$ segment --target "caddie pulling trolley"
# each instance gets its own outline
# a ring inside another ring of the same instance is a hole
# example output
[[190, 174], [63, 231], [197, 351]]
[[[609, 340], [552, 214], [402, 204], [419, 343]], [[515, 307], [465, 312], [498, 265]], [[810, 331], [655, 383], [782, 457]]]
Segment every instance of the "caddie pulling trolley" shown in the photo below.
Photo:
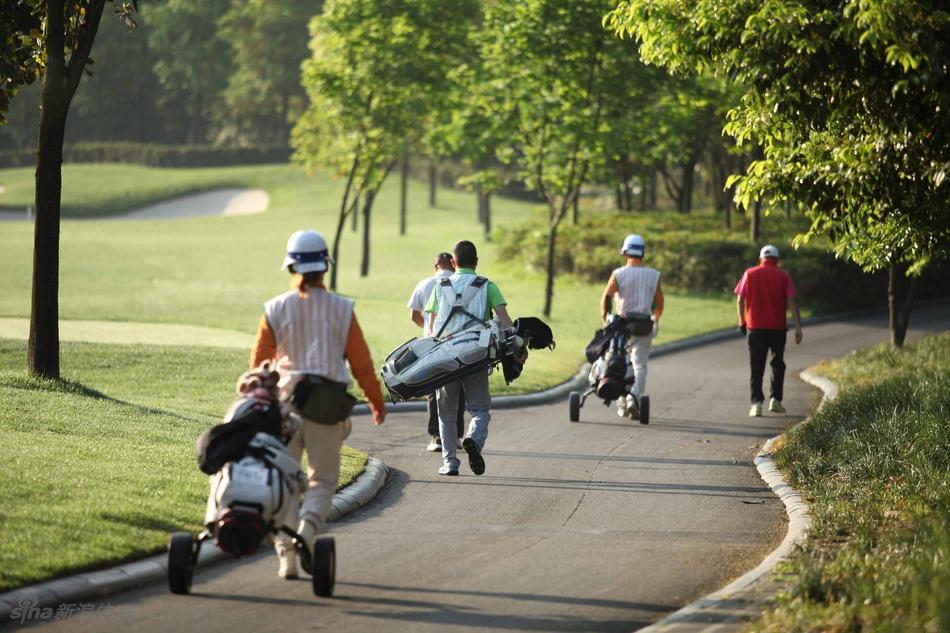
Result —
[[303, 569], [312, 575], [313, 592], [318, 596], [327, 597], [332, 595], [335, 577], [335, 546], [332, 537], [319, 537], [307, 544], [298, 533], [283, 525], [291, 501], [305, 488], [306, 479], [298, 463], [287, 450], [286, 443], [300, 429], [300, 420], [285, 404], [278, 402], [276, 386], [279, 375], [266, 364], [257, 370], [244, 374], [238, 382], [239, 397], [232, 405], [222, 423], [210, 429], [199, 438], [197, 446], [199, 468], [211, 476], [204, 530], [196, 536], [189, 532], [178, 532], [171, 535], [168, 554], [168, 581], [170, 592], [177, 594], [190, 594], [194, 572], [203, 543], [213, 540], [219, 549], [236, 558], [252, 555], [275, 534], [282, 532], [290, 537], [299, 555]]
[[586, 351], [587, 358], [592, 364], [588, 377], [589, 386], [584, 392], [572, 391], [569, 396], [569, 418], [571, 422], [579, 422], [581, 409], [589, 396], [594, 395], [607, 405], [616, 402], [618, 406], [618, 413], [644, 424], [649, 424], [650, 399], [647, 395], [636, 396], [633, 391], [635, 376], [628, 348], [628, 340], [633, 336], [644, 336], [654, 327], [648, 315], [610, 315], [604, 328], [597, 331]]

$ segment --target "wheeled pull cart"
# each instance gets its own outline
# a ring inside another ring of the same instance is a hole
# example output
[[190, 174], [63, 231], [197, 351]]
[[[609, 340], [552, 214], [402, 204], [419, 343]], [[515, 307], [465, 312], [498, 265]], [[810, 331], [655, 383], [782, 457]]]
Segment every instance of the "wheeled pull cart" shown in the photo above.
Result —
[[[291, 537], [294, 546], [297, 551], [303, 570], [312, 575], [312, 586], [315, 596], [328, 597], [332, 596], [335, 582], [336, 558], [334, 538], [327, 536], [318, 536], [309, 547], [298, 534], [285, 526], [279, 530]], [[172, 593], [185, 595], [191, 592], [194, 573], [203, 542], [215, 539], [215, 535], [208, 529], [204, 529], [196, 538], [191, 532], [177, 532], [172, 534], [169, 545], [167, 574], [169, 588]]]
[[608, 406], [615, 401], [618, 405], [618, 414], [637, 420], [642, 424], [649, 424], [650, 408], [650, 400], [648, 395], [636, 396], [633, 392], [635, 377], [627, 346], [628, 338], [631, 334], [629, 321], [622, 316], [612, 315], [603, 329], [598, 330], [586, 350], [588, 361], [592, 363], [588, 378], [589, 387], [584, 391], [572, 391], [569, 395], [569, 418], [572, 423], [580, 420], [580, 410], [591, 395], [595, 395]]

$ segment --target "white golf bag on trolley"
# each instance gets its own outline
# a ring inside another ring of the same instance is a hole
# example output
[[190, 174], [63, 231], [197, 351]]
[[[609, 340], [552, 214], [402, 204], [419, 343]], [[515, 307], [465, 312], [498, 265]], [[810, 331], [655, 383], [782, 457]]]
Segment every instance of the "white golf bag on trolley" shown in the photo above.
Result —
[[267, 535], [275, 532], [282, 526], [291, 501], [301, 493], [304, 477], [297, 460], [292, 457], [281, 440], [267, 433], [259, 432], [251, 438], [245, 449], [245, 456], [227, 463], [212, 477], [205, 523], [214, 534], [219, 548], [235, 556], [254, 554]]

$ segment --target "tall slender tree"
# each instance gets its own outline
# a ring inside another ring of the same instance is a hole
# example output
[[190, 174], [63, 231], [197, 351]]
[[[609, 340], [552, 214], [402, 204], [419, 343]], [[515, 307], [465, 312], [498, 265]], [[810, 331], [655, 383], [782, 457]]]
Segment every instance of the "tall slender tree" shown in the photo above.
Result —
[[[58, 315], [59, 245], [63, 145], [69, 108], [85, 72], [107, 0], [35, 0], [30, 2], [7, 3], [0, 14], [3, 78], [0, 82], [0, 114], [4, 113], [17, 87], [42, 76], [41, 111], [37, 148], [32, 298], [28, 354], [28, 367], [32, 374], [54, 378], [60, 376]], [[117, 10], [119, 17], [132, 25], [133, 4], [122, 4]]]

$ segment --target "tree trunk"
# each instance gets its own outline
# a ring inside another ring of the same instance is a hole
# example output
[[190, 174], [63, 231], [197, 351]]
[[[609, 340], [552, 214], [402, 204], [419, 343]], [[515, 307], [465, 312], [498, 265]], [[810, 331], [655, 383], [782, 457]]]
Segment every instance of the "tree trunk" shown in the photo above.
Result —
[[401, 163], [400, 184], [400, 205], [399, 228], [399, 235], [406, 235], [407, 213], [407, 199], [409, 172], [409, 161], [408, 152], [404, 152]]
[[658, 171], [655, 165], [650, 170], [649, 202], [649, 207], [654, 210], [657, 210], [658, 200]]
[[65, 57], [65, 0], [47, 0], [47, 36], [45, 44], [46, 66], [41, 96], [41, 113], [37, 145], [33, 267], [30, 329], [28, 343], [28, 366], [30, 374], [59, 379], [58, 289], [60, 216], [61, 206], [63, 144], [70, 101], [78, 88], [97, 32], [106, 0], [95, 0], [85, 7], [85, 22], [80, 30], [68, 62]]
[[491, 211], [491, 193], [483, 192], [481, 194], [483, 200], [485, 239], [487, 243], [491, 241], [492, 224]]
[[751, 243], [755, 243], [759, 240], [760, 234], [761, 211], [762, 203], [761, 199], [755, 201], [750, 219], [750, 231], [749, 235]]
[[571, 217], [571, 224], [575, 226], [579, 224], [579, 190], [577, 194], [574, 198], [571, 206], [572, 210]]
[[360, 194], [356, 194], [355, 198], [351, 204], [355, 209], [353, 213], [351, 213], [351, 232], [356, 233], [358, 230], [358, 224], [359, 212], [356, 210], [360, 209]]
[[477, 183], [475, 187], [476, 197], [477, 218], [478, 224], [485, 224], [485, 212], [483, 194], [482, 185]]
[[348, 206], [351, 191], [356, 172], [360, 163], [360, 157], [358, 151], [351, 165], [339, 211], [338, 222], [333, 242], [332, 251], [331, 255], [333, 260], [333, 264], [330, 268], [330, 290], [334, 292], [337, 288], [337, 275], [339, 267], [339, 252], [342, 233], [345, 227], [346, 216], [348, 211], [356, 216], [355, 208]]
[[899, 305], [897, 299], [897, 281], [898, 273], [897, 266], [892, 264], [888, 271], [888, 303], [889, 325], [892, 345], [899, 348], [903, 347], [918, 283], [918, 277], [910, 277], [907, 294], [903, 304]]
[[363, 223], [362, 246], [362, 252], [360, 272], [360, 277], [367, 277], [369, 273], [370, 257], [370, 216], [377, 189], [373, 189], [366, 192], [363, 205]]
[[548, 238], [547, 248], [546, 269], [545, 294], [543, 312], [543, 317], [550, 318], [552, 309], [555, 271], [555, 257], [557, 230], [559, 222], [556, 221], [551, 223]]
[[430, 208], [434, 208], [436, 205], [437, 183], [437, 171], [435, 161], [430, 161], [428, 169], [429, 191], [429, 204]]
[[682, 167], [682, 184], [680, 188], [678, 210], [682, 213], [689, 213], [692, 207], [692, 203], [695, 181], [695, 171], [696, 159], [693, 155]]
[[[63, 67], [51, 63], [47, 69], [43, 85], [36, 172], [33, 267], [31, 317], [28, 347], [28, 366], [31, 374], [52, 378], [59, 378], [58, 291], [60, 216], [62, 178], [61, 173], [66, 117], [68, 108]], [[60, 2], [60, 18], [63, 9]], [[62, 39], [60, 32], [60, 48]]]

